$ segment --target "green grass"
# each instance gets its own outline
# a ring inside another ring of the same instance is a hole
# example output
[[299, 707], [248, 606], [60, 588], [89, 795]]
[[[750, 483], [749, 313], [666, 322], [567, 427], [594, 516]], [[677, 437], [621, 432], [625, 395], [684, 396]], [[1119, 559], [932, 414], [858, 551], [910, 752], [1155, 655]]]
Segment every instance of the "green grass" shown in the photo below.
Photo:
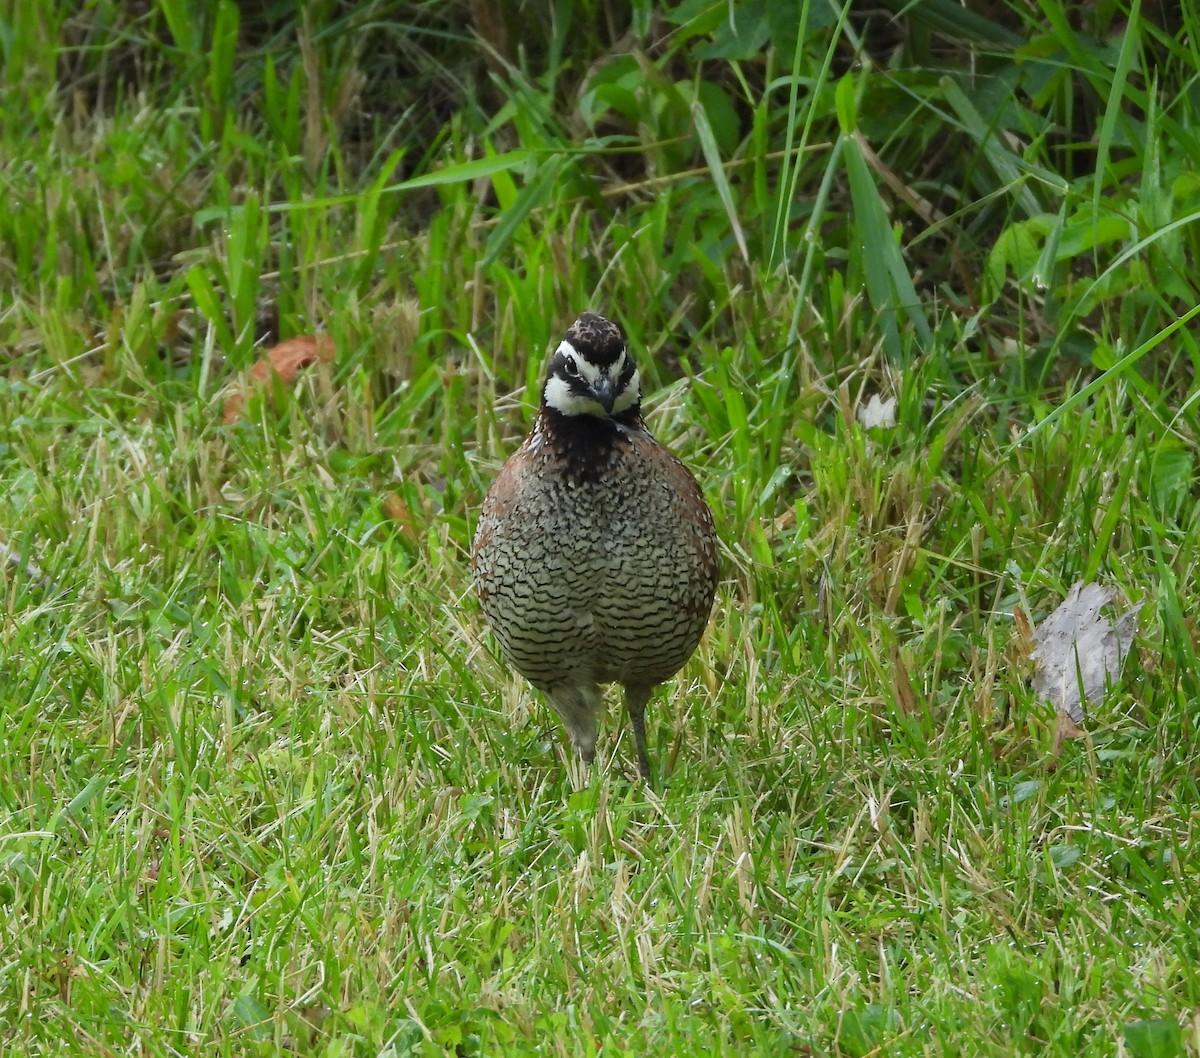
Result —
[[[956, 3], [895, 4], [898, 18], [823, 5], [609, 5], [559, 0], [537, 19], [515, 5], [313, 2], [308, 7], [40, 2], [0, 12], [0, 537], [0, 1052], [15, 1054], [414, 1054], [1200, 1055], [1200, 753], [1194, 603], [1200, 563], [1196, 330], [1200, 228], [1195, 8], [995, 4], [992, 24]], [[546, 350], [586, 306], [622, 321], [644, 368], [651, 427], [698, 472], [724, 543], [724, 574], [712, 625], [695, 658], [649, 707], [653, 784], [636, 781], [631, 740], [614, 702], [590, 773], [570, 763], [554, 715], [496, 656], [470, 591], [468, 544], [486, 486], [530, 425]], [[1034, 699], [1016, 641], [1014, 608], [1043, 619], [1078, 578], [1096, 578], [1146, 602], [1136, 652], [1078, 740], [1057, 746], [1052, 708]], [[223, 423], [224, 399], [265, 345], [318, 330], [335, 339], [336, 361], [249, 399], [241, 421]], [[873, 392], [897, 397], [897, 425], [864, 432], [854, 412]]]

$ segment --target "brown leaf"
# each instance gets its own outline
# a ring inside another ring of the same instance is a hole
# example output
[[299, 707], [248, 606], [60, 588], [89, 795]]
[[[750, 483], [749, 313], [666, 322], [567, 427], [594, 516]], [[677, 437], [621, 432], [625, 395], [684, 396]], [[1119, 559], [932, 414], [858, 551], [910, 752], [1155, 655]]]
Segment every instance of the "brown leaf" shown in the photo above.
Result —
[[1024, 608], [1018, 604], [1014, 606], [1013, 615], [1016, 627], [1021, 656], [1026, 658], [1031, 652], [1034, 645], [1034, 627]]
[[334, 343], [328, 335], [301, 335], [282, 342], [273, 348], [250, 369], [250, 376], [255, 379], [265, 381], [273, 368], [285, 384], [291, 384], [300, 370], [317, 362], [332, 360], [334, 353]]
[[1057, 719], [1048, 768], [1049, 771], [1055, 771], [1061, 758], [1064, 745], [1067, 740], [1086, 738], [1087, 734], [1086, 730], [1078, 725], [1064, 712], [1058, 712]]
[[396, 522], [404, 536], [413, 542], [417, 542], [417, 521], [410, 508], [396, 492], [389, 492], [382, 498], [382, 508], [387, 517]]
[[1073, 722], [1065, 713], [1058, 713], [1058, 724], [1055, 737], [1057, 742], [1060, 743], [1066, 740], [1087, 738], [1087, 730]]
[[1016, 604], [1013, 609], [1013, 614], [1015, 629], [1006, 646], [1005, 655], [1008, 665], [1012, 668], [1020, 670], [1023, 675], [1031, 672], [1030, 658], [1035, 647], [1034, 626], [1023, 606]]
[[327, 335], [300, 335], [282, 342], [271, 349], [250, 368], [245, 379], [245, 384], [229, 395], [225, 401], [223, 415], [225, 424], [232, 423], [241, 416], [244, 402], [244, 391], [251, 385], [264, 385], [274, 374], [278, 376], [284, 385], [292, 385], [300, 371], [316, 363], [332, 361], [335, 351], [333, 340]]
[[908, 671], [898, 648], [893, 645], [892, 652], [893, 671], [892, 676], [893, 688], [900, 711], [905, 716], [913, 716], [918, 711], [918, 699]]
[[1116, 589], [1105, 589], [1094, 583], [1077, 582], [1071, 589], [1063, 603], [1039, 625], [1034, 634], [1035, 649], [1030, 656], [1038, 665], [1032, 683], [1036, 692], [1049, 700], [1076, 725], [1083, 721], [1083, 702], [1101, 698], [1110, 679], [1115, 680], [1137, 630], [1137, 618], [1143, 603], [1134, 605], [1113, 622], [1099, 612], [1116, 597]]

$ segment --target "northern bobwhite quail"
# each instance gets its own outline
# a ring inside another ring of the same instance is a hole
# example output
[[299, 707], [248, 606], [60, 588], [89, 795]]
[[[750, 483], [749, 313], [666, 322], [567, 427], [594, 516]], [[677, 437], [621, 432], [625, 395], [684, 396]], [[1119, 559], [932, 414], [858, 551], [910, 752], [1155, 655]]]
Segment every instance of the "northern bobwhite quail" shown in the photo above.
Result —
[[472, 563], [478, 596], [505, 659], [547, 697], [584, 761], [592, 761], [603, 707], [601, 684], [622, 683], [642, 777], [650, 776], [643, 715], [653, 687], [674, 675], [693, 653], [707, 624], [717, 584], [718, 548], [711, 513], [691, 472], [649, 434], [640, 411], [639, 375], [619, 325], [587, 311], [571, 326], [549, 362], [538, 418], [532, 432], [504, 466], [484, 501], [474, 541]]

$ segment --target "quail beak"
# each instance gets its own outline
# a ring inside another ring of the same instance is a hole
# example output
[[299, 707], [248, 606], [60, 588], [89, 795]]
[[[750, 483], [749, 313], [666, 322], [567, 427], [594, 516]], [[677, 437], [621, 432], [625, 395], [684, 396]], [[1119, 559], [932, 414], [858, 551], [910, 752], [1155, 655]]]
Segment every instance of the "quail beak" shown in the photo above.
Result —
[[616, 394], [613, 380], [605, 376], [601, 376], [591, 387], [590, 394], [595, 401], [603, 408], [606, 414], [611, 414], [614, 405]]

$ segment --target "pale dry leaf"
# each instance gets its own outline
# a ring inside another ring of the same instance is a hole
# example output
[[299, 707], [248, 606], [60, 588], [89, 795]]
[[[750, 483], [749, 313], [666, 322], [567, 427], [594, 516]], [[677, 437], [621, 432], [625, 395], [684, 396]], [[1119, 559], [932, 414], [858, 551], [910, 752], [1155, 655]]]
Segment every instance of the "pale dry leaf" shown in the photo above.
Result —
[[896, 407], [897, 401], [894, 396], [882, 400], [878, 394], [873, 394], [864, 406], [860, 404], [857, 410], [857, 417], [860, 425], [866, 429], [877, 428], [890, 428], [896, 425]]
[[45, 574], [41, 567], [34, 559], [29, 557], [20, 549], [0, 540], [0, 569], [7, 567], [17, 570], [26, 578], [46, 589], [57, 592], [62, 590], [55, 581]]
[[1034, 626], [1024, 607], [1018, 604], [1013, 607], [1013, 614], [1015, 630], [1006, 647], [1005, 653], [1009, 665], [1026, 671], [1026, 666], [1035, 647]]
[[1016, 627], [1020, 657], [1028, 657], [1034, 647], [1034, 627], [1024, 608], [1018, 604], [1013, 609], [1014, 622]]
[[1083, 702], [1102, 698], [1108, 681], [1116, 679], [1137, 629], [1137, 617], [1144, 603], [1138, 602], [1113, 622], [1100, 611], [1116, 597], [1115, 589], [1105, 589], [1094, 583], [1077, 582], [1070, 590], [1064, 602], [1039, 625], [1034, 633], [1035, 648], [1030, 656], [1038, 665], [1032, 682], [1035, 691], [1050, 701], [1076, 725], [1083, 721]]
[[245, 384], [229, 394], [224, 404], [223, 415], [225, 423], [232, 423], [240, 417], [244, 403], [244, 390], [252, 385], [262, 386], [274, 375], [278, 375], [284, 385], [291, 385], [301, 370], [319, 362], [328, 362], [333, 359], [335, 350], [332, 338], [327, 335], [300, 335], [282, 342], [271, 349], [250, 368], [246, 375]]
[[893, 645], [891, 654], [893, 667], [892, 677], [893, 687], [897, 703], [901, 713], [906, 716], [913, 716], [917, 714], [919, 707], [918, 698], [907, 667], [898, 648]]
[[1086, 729], [1077, 724], [1064, 712], [1058, 712], [1057, 719], [1051, 755], [1052, 766], [1056, 766], [1055, 762], [1059, 759], [1066, 741], [1071, 740], [1085, 738], [1087, 734]]
[[19, 570], [29, 579], [45, 583], [49, 582], [35, 560], [25, 558], [20, 550], [0, 541], [0, 561]]

